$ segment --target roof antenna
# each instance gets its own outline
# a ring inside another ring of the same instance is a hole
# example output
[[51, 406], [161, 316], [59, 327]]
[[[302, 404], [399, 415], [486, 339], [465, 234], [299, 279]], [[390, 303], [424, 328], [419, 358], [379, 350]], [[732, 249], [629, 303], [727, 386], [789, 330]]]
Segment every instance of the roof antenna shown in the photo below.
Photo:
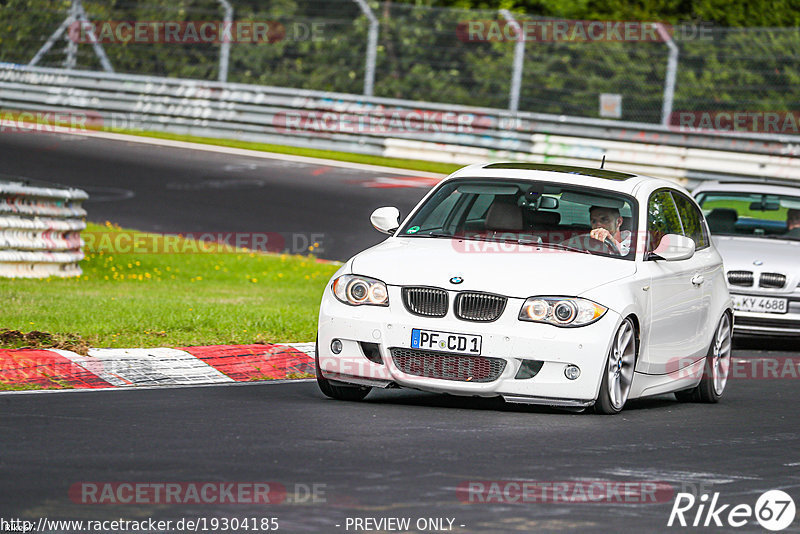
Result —
[[602, 160], [600, 169], [603, 169], [604, 167], [604, 163], [606, 158], [605, 153], [602, 158]]

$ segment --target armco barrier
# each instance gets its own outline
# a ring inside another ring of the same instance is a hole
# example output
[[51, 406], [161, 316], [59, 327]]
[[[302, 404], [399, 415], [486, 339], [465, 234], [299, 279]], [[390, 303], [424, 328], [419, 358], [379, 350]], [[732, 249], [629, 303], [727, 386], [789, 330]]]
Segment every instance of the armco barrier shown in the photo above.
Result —
[[22, 181], [0, 180], [0, 276], [38, 278], [53, 276], [67, 277], [80, 275], [81, 271], [78, 262], [84, 257], [80, 233], [86, 226], [84, 219], [86, 212], [80, 205], [88, 196], [83, 190], [52, 187], [37, 187], [28, 185]]
[[[80, 112], [85, 114], [71, 128], [132, 129], [151, 130], [397, 157], [466, 163], [502, 159], [596, 166], [605, 154], [608, 167], [682, 181], [745, 176], [800, 181], [800, 135], [699, 131], [686, 132], [659, 125], [538, 114], [503, 110], [263, 86], [21, 66], [0, 63], [0, 109], [39, 112]], [[0, 133], [19, 126], [0, 121]]]

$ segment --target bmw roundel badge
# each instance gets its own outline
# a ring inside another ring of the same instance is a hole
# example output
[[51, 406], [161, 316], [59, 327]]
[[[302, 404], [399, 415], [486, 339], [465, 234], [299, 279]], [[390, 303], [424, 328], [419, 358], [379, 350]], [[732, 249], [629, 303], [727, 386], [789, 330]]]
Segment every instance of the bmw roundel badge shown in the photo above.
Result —
[[463, 282], [463, 278], [459, 276], [455, 276], [451, 278], [450, 281], [453, 284], [460, 284]]

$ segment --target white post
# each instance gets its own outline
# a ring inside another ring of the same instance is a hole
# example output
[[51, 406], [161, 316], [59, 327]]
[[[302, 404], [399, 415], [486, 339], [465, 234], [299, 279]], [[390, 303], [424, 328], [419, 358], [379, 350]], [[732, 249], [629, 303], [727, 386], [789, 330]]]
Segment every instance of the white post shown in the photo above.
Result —
[[365, 73], [364, 88], [363, 92], [365, 96], [373, 96], [377, 46], [379, 27], [379, 22], [368, 5], [365, 0], [354, 0], [359, 6], [364, 15], [368, 18], [370, 23], [368, 37], [367, 51], [365, 65]]
[[35, 66], [40, 60], [63, 34], [67, 29], [76, 19], [72, 13], [73, 9], [70, 7], [70, 13], [62, 23], [37, 52], [27, 66]]
[[665, 42], [669, 49], [669, 53], [663, 97], [662, 114], [662, 118], [661, 122], [663, 126], [669, 126], [673, 107], [674, 95], [678, 63], [679, 48], [661, 23], [656, 23], [656, 29], [659, 35]]
[[518, 112], [522, 75], [524, 62], [525, 42], [524, 36], [520, 25], [509, 11], [504, 8], [498, 11], [505, 19], [516, 31], [517, 39], [515, 44], [513, 68], [509, 97], [509, 111], [514, 112]]
[[110, 62], [102, 46], [98, 41], [93, 29], [90, 24], [88, 16], [79, 0], [78, 0], [78, 18], [81, 22], [81, 23], [86, 25], [88, 35], [95, 53], [99, 59], [103, 68], [107, 72], [114, 72]]
[[[65, 68], [70, 70], [75, 68], [77, 59], [78, 43], [67, 32], [67, 53], [64, 65]], [[80, 0], [72, 0], [68, 17], [74, 21], [78, 21]]]
[[[220, 53], [218, 79], [221, 82], [226, 82], [228, 74], [230, 50], [231, 43], [227, 38], [223, 38], [220, 48]], [[229, 28], [233, 22], [233, 8], [227, 0], [219, 0], [219, 3], [224, 7], [224, 19], [223, 21], [226, 28]]]
[[[55, 43], [64, 33], [72, 23], [77, 22], [82, 25], [86, 24], [86, 31], [93, 47], [95, 53], [98, 57], [105, 72], [114, 72], [112, 67], [101, 45], [96, 38], [94, 31], [90, 24], [89, 19], [82, 5], [80, 0], [72, 0], [72, 2], [68, 16], [37, 52], [27, 66], [35, 66], [40, 60], [52, 47]], [[76, 58], [78, 43], [71, 38], [68, 33], [67, 57], [65, 61], [65, 67], [72, 70], [76, 65]], [[84, 34], [84, 28], [79, 28], [78, 35]]]

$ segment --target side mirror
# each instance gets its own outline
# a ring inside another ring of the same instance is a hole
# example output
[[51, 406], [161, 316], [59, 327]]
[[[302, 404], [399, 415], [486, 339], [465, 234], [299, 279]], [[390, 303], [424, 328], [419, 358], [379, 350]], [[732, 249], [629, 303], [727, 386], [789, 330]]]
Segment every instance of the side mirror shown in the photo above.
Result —
[[391, 235], [399, 228], [400, 222], [400, 211], [395, 207], [382, 207], [375, 210], [370, 217], [370, 221], [374, 228], [380, 232]]
[[678, 261], [688, 259], [694, 255], [696, 243], [690, 238], [681, 235], [673, 234], [665, 234], [662, 238], [657, 248], [653, 251], [652, 255], [653, 259], [661, 259], [667, 261]]

